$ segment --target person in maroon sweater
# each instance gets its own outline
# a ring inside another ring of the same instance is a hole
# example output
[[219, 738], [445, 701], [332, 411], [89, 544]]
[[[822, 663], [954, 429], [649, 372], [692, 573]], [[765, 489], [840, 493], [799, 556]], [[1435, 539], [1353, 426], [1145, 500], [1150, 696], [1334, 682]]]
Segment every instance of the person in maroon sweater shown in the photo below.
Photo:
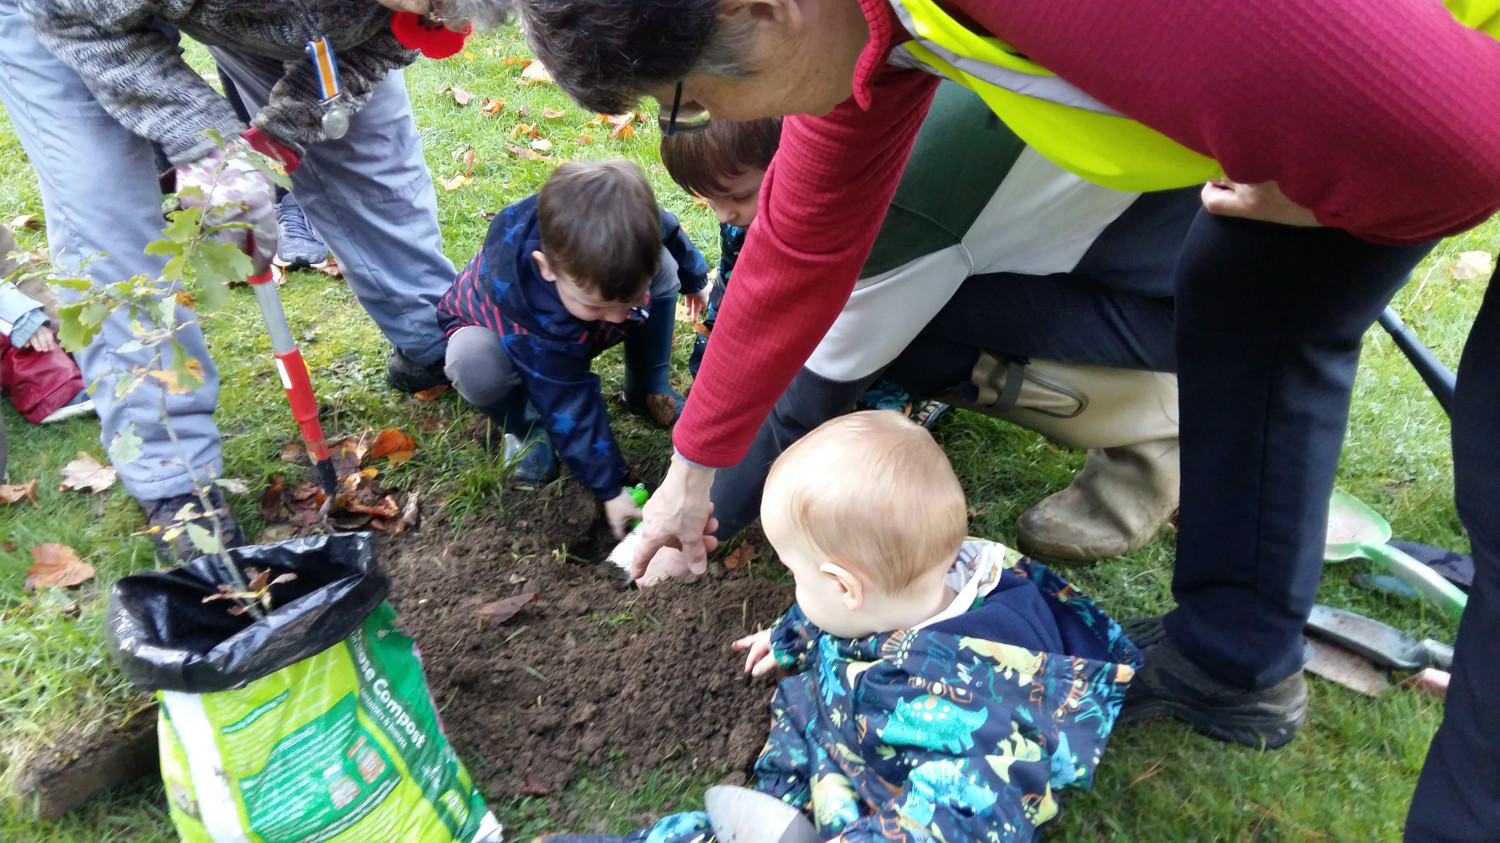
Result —
[[[1306, 712], [1301, 631], [1317, 587], [1325, 523], [1363, 333], [1434, 240], [1478, 225], [1500, 207], [1500, 42], [1460, 23], [1436, 0], [1222, 0], [1186, 6], [1164, 0], [1076, 0], [1067, 4], [948, 0], [939, 7], [979, 34], [994, 34], [1098, 103], [1218, 162], [1228, 177], [1210, 182], [1181, 260], [1176, 287], [1183, 480], [1174, 611], [1131, 628], [1147, 662], [1130, 692], [1122, 722], [1169, 714], [1221, 739], [1272, 747], [1290, 740]], [[782, 146], [765, 178], [756, 222], [674, 441], [677, 451], [666, 479], [646, 507], [641, 565], [656, 546], [679, 545], [699, 567], [712, 543], [708, 500], [715, 469], [739, 461], [765, 414], [839, 312], [876, 233], [938, 78], [889, 58], [908, 37], [888, 0], [518, 0], [530, 42], [562, 88], [585, 106], [614, 114], [654, 96], [666, 123], [786, 115]], [[1484, 713], [1483, 700], [1500, 694], [1500, 350], [1500, 294], [1491, 289], [1465, 352], [1453, 416], [1458, 505], [1472, 538], [1478, 572], [1460, 633], [1445, 721], [1434, 741], [1408, 823], [1411, 839], [1490, 839], [1500, 824], [1500, 722]]]

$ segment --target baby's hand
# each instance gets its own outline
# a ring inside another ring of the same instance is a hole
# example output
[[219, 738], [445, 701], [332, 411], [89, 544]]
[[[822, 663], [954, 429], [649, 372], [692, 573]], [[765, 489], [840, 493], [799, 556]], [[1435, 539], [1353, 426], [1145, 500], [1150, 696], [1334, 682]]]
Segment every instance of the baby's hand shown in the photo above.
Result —
[[772, 651], [771, 640], [771, 629], [768, 628], [733, 642], [732, 649], [739, 651], [749, 650], [745, 664], [745, 671], [754, 677], [758, 678], [778, 668], [778, 664]]
[[695, 322], [700, 321], [706, 315], [709, 304], [710, 292], [706, 285], [702, 290], [696, 293], [684, 294], [684, 302], [688, 316]]

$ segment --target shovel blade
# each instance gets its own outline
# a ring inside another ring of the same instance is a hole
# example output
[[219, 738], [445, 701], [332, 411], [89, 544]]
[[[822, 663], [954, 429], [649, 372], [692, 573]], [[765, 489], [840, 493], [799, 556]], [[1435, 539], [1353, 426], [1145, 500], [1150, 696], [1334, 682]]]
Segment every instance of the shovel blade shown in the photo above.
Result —
[[819, 843], [821, 839], [812, 823], [797, 809], [769, 795], [745, 788], [730, 786], [718, 786], [707, 789], [705, 805], [714, 832], [720, 843]]
[[1330, 510], [1325, 545], [1325, 561], [1339, 561], [1366, 556], [1361, 545], [1383, 545], [1391, 537], [1391, 528], [1383, 518], [1366, 504], [1341, 489], [1335, 489], [1330, 500]]
[[1335, 683], [1372, 697], [1379, 696], [1391, 687], [1388, 679], [1360, 655], [1328, 642], [1312, 639], [1309, 641], [1310, 657], [1304, 667], [1308, 671]]

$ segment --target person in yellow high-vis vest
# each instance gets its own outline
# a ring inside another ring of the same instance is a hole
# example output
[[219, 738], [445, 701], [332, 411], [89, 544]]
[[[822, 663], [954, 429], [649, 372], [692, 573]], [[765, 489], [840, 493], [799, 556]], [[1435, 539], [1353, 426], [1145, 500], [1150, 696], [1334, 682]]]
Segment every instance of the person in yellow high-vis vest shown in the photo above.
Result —
[[[766, 177], [756, 222], [675, 437], [677, 456], [645, 512], [641, 563], [659, 545], [679, 545], [693, 564], [703, 558], [714, 469], [739, 461], [764, 415], [841, 309], [874, 237], [940, 74], [973, 87], [1029, 145], [1076, 173], [1115, 187], [1138, 191], [1207, 182], [1175, 279], [1183, 492], [1173, 612], [1133, 628], [1146, 654], [1122, 720], [1171, 715], [1221, 739], [1274, 748], [1290, 740], [1306, 714], [1302, 628], [1315, 596], [1327, 512], [1362, 334], [1434, 240], [1480, 225], [1500, 207], [1500, 4], [1492, 0], [1237, 0], [1076, 0], [1065, 4], [988, 0], [518, 0], [530, 42], [561, 87], [586, 107], [617, 114], [647, 95], [659, 100], [663, 131], [687, 131], [708, 121], [788, 114], [780, 150]], [[1452, 689], [1409, 820], [1411, 839], [1492, 840], [1500, 824], [1500, 725], [1482, 706], [1500, 694], [1500, 376], [1500, 292], [1490, 292], [1465, 354], [1453, 416], [1458, 506], [1472, 537], [1478, 574], [1458, 640]]]

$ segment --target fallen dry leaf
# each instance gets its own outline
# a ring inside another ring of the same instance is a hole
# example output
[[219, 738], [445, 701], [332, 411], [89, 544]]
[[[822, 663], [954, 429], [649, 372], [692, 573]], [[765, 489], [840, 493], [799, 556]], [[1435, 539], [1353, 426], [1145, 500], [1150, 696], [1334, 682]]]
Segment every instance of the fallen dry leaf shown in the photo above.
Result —
[[314, 500], [318, 495], [320, 491], [316, 484], [309, 482], [305, 482], [296, 488], [292, 493], [292, 499], [299, 504]]
[[306, 460], [306, 452], [304, 444], [300, 441], [296, 440], [292, 440], [285, 442], [280, 455], [281, 462], [296, 463]]
[[116, 482], [117, 476], [116, 470], [111, 466], [101, 465], [99, 461], [86, 452], [78, 451], [75, 459], [62, 469], [62, 482], [59, 486], [60, 490], [73, 490], [88, 491], [96, 493], [105, 491]]
[[455, 103], [461, 107], [467, 106], [473, 99], [475, 95], [457, 86], [448, 86], [443, 89], [443, 93], [450, 93]]
[[260, 499], [259, 510], [263, 520], [274, 523], [284, 521], [286, 517], [286, 509], [283, 502], [284, 480], [283, 475], [274, 475], [269, 478], [268, 484]]
[[421, 514], [419, 498], [416, 492], [409, 492], [400, 516], [400, 522], [410, 529], [417, 529], [420, 525]]
[[521, 81], [528, 84], [544, 84], [553, 83], [554, 79], [546, 67], [540, 61], [532, 61], [525, 66], [520, 75]]
[[275, 524], [265, 528], [255, 539], [255, 544], [265, 544], [288, 540], [298, 536], [298, 528], [290, 524]]
[[522, 787], [518, 790], [518, 795], [525, 796], [539, 797], [543, 798], [552, 796], [554, 791], [548, 788], [538, 779], [528, 773], [524, 775]]
[[502, 59], [502, 64], [509, 66], [521, 65], [524, 69], [524, 67], [530, 64], [532, 60], [512, 56], [508, 56]]
[[307, 529], [312, 527], [321, 521], [321, 516], [316, 507], [313, 508], [300, 510], [293, 514], [289, 522], [291, 526], [300, 529]]
[[39, 230], [42, 226], [35, 213], [31, 213], [19, 215], [10, 221], [9, 228], [13, 230]]
[[594, 118], [588, 121], [587, 125], [598, 126], [602, 125], [608, 121], [609, 116], [601, 113], [597, 113]]
[[566, 115], [566, 109], [543, 108], [543, 117], [547, 119], [559, 119]]
[[473, 178], [463, 173], [459, 173], [447, 179], [439, 178], [435, 179], [445, 190], [451, 192], [473, 183]]
[[214, 483], [227, 494], [246, 494], [250, 491], [248, 485], [242, 480], [231, 478], [221, 478]]
[[6, 540], [0, 543], [0, 549], [2, 549], [6, 552], [14, 552], [19, 548], [14, 541]]
[[748, 544], [742, 543], [726, 556], [722, 563], [726, 570], [735, 570], [751, 563], [757, 558], [758, 552]]
[[582, 134], [576, 139], [575, 143], [579, 145], [586, 145], [592, 142], [591, 136], [586, 134]]
[[518, 107], [516, 112], [518, 117], [524, 118], [529, 117], [530, 113], [529, 106], [523, 105]]
[[530, 149], [520, 147], [514, 144], [506, 143], [505, 147], [520, 160], [544, 160], [544, 156]]
[[534, 150], [540, 153], [546, 153], [551, 151], [553, 147], [552, 141], [545, 139], [538, 139], [531, 142], [530, 147]]
[[362, 500], [357, 496], [352, 496], [343, 505], [343, 509], [350, 513], [369, 515], [386, 519], [394, 518], [400, 514], [400, 508], [394, 497], [389, 494], [380, 499], [369, 503]]
[[27, 590], [34, 591], [48, 587], [58, 587], [63, 588], [77, 586], [91, 579], [95, 573], [94, 567], [81, 560], [73, 548], [59, 543], [47, 543], [31, 548], [30, 553], [35, 561], [27, 570], [27, 577], [24, 585]]
[[509, 133], [509, 137], [513, 139], [518, 139], [524, 135], [531, 138], [531, 133], [535, 130], [533, 124], [523, 123], [516, 123]]
[[413, 398], [419, 401], [429, 402], [437, 400], [440, 397], [450, 391], [451, 387], [447, 385], [439, 385], [413, 393]]
[[535, 590], [528, 590], [518, 595], [485, 604], [476, 609], [476, 616], [482, 619], [492, 620], [498, 623], [503, 623], [513, 617], [527, 604], [537, 599], [538, 595]]
[[342, 270], [335, 257], [331, 254], [327, 257], [325, 266], [319, 268], [319, 271], [328, 276], [336, 278], [342, 278]]
[[414, 451], [416, 447], [413, 437], [397, 429], [387, 429], [377, 432], [371, 444], [367, 455], [367, 459], [376, 459], [396, 452], [409, 451]]
[[476, 156], [474, 148], [470, 146], [465, 151], [461, 157], [461, 161], [465, 168], [466, 174], [471, 174], [475, 166]]
[[10, 504], [25, 500], [35, 505], [36, 501], [35, 493], [38, 481], [34, 480], [18, 485], [0, 484], [0, 504]]
[[480, 109], [483, 114], [488, 117], [493, 117], [499, 114], [503, 109], [506, 103], [506, 100], [485, 97], [481, 104]]
[[1494, 265], [1492, 256], [1488, 252], [1480, 251], [1467, 251], [1460, 254], [1456, 262], [1446, 268], [1450, 275], [1457, 280], [1468, 280], [1488, 276], [1493, 272]]

